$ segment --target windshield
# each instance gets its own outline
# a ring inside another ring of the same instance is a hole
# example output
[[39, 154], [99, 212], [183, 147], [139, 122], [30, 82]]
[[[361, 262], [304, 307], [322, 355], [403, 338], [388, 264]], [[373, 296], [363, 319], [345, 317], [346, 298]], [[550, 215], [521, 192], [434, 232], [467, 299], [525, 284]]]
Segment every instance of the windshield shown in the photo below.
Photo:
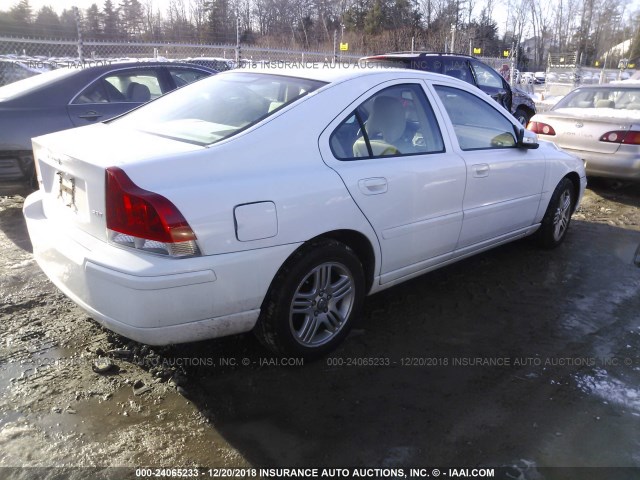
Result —
[[640, 88], [621, 88], [613, 86], [609, 88], [578, 88], [559, 101], [551, 110], [570, 109], [590, 109], [594, 108], [599, 109], [605, 108], [619, 110], [635, 110], [640, 112]]
[[184, 87], [126, 115], [115, 120], [114, 123], [160, 136], [201, 145], [208, 145], [229, 137], [259, 122], [280, 109], [322, 86], [323, 82], [286, 76], [241, 72], [234, 72], [217, 75]]

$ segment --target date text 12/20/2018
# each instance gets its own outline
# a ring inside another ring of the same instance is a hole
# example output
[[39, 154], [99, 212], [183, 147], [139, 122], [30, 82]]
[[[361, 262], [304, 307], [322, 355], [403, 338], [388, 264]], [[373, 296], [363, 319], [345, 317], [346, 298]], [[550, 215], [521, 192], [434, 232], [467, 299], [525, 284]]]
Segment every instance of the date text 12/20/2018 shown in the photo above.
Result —
[[138, 468], [135, 472], [137, 478], [207, 478], [251, 480], [255, 479], [310, 478], [436, 478], [442, 475], [449, 477], [479, 477], [492, 478], [495, 474], [494, 469], [450, 469], [440, 470], [436, 468], [412, 468], [408, 469], [400, 468], [310, 468], [298, 469], [294, 468], [198, 468]]
[[448, 358], [444, 357], [403, 357], [398, 360], [393, 360], [388, 357], [327, 357], [326, 364], [331, 367], [371, 367], [390, 366], [413, 367], [417, 366], [424, 367], [448, 366], [452, 364]]

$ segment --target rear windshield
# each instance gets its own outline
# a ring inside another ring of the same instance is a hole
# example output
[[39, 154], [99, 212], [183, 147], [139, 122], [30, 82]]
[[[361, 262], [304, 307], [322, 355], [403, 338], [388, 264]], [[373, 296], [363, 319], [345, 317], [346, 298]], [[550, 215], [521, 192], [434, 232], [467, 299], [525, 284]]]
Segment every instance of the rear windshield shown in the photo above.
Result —
[[631, 110], [640, 112], [640, 88], [621, 88], [612, 86], [607, 88], [578, 88], [563, 98], [551, 110], [570, 109], [600, 109]]
[[285, 76], [243, 72], [232, 72], [214, 76], [184, 87], [115, 120], [114, 123], [164, 137], [201, 145], [209, 145], [227, 138], [259, 122], [285, 106], [301, 98], [325, 84], [318, 81]]

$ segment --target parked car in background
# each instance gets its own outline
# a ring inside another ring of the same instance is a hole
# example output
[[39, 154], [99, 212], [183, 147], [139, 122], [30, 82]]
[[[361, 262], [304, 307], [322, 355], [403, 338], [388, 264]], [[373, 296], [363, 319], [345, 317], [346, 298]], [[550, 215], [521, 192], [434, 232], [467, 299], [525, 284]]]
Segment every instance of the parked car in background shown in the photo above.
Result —
[[200, 340], [253, 330], [265, 345], [280, 355], [314, 358], [335, 348], [348, 334], [365, 296], [486, 249], [536, 233], [542, 247], [557, 247], [563, 240], [587, 182], [582, 162], [545, 142], [538, 148], [537, 139], [496, 102], [466, 82], [443, 75], [396, 69], [308, 69], [231, 70], [185, 87], [109, 122], [43, 136], [33, 139], [40, 189], [25, 200], [24, 211], [36, 261], [53, 282], [97, 321], [123, 335], [148, 344], [168, 344]]
[[614, 85], [585, 86], [577, 88], [563, 98], [547, 112], [535, 115], [529, 124], [528, 129], [538, 134], [539, 138], [553, 142], [559, 147], [583, 159], [586, 165], [586, 170], [589, 175], [632, 180], [640, 180], [640, 85], [634, 84], [618, 83]]
[[26, 61], [15, 59], [8, 57], [0, 57], [0, 87], [8, 84], [34, 76], [50, 70], [52, 69], [44, 62], [32, 61]]
[[535, 77], [533, 72], [523, 72], [520, 77], [520, 83], [527, 84], [531, 84], [535, 83]]
[[546, 72], [542, 71], [537, 71], [539, 72], [535, 72], [534, 75], [536, 83], [541, 84], [545, 83], [546, 79]]
[[4, 192], [15, 185], [30, 182], [35, 178], [31, 138], [48, 133], [103, 121], [123, 113], [179, 87], [215, 73], [212, 69], [195, 65], [166, 62], [145, 62], [116, 64], [87, 68], [61, 68], [0, 87], [0, 186]]
[[526, 125], [528, 121], [536, 112], [535, 103], [527, 93], [517, 87], [512, 88], [506, 80], [494, 69], [474, 57], [460, 54], [442, 53], [394, 53], [371, 56], [360, 59], [361, 64], [369, 66], [376, 65], [388, 67], [407, 68], [426, 71], [448, 75], [465, 81], [481, 89], [514, 115], [522, 125]]

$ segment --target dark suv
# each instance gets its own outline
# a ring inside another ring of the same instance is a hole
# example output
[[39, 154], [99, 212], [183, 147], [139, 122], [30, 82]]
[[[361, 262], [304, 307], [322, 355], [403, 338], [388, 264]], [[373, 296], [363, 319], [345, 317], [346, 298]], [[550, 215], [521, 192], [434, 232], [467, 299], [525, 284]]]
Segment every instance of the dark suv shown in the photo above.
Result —
[[391, 67], [409, 68], [443, 74], [461, 79], [479, 88], [488, 94], [513, 114], [516, 119], [525, 126], [536, 111], [535, 104], [528, 94], [516, 87], [512, 88], [502, 76], [492, 68], [474, 57], [460, 54], [442, 53], [406, 53], [392, 53], [365, 57], [359, 60], [366, 65], [377, 65]]

